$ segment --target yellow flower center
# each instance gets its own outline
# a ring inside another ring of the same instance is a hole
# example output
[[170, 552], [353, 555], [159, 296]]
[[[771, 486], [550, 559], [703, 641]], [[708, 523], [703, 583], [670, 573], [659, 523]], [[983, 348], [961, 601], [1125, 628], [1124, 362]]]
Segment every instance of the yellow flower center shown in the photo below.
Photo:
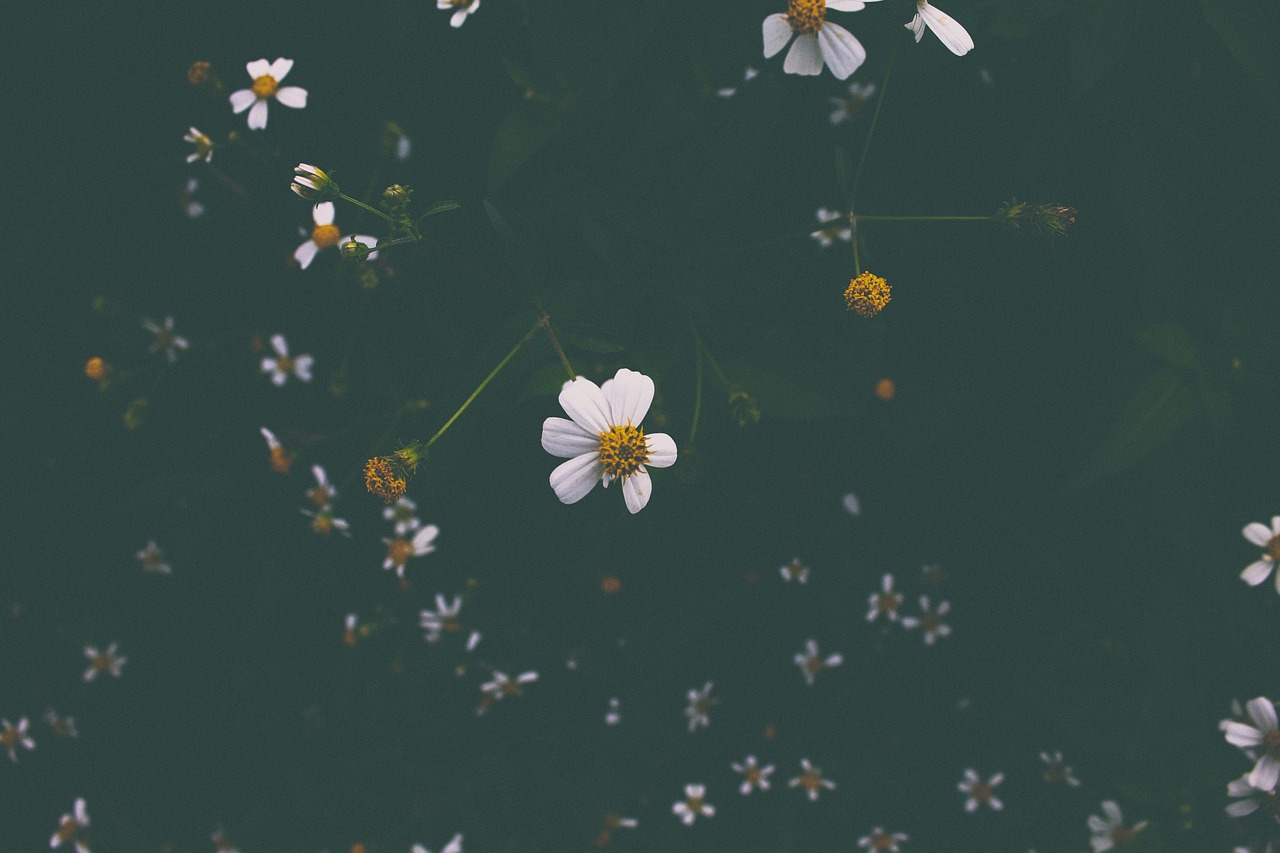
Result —
[[95, 356], [87, 361], [85, 365], [85, 373], [88, 378], [96, 380], [100, 380], [106, 376], [106, 362], [100, 357]]
[[279, 85], [277, 80], [270, 75], [264, 75], [255, 79], [252, 85], [252, 90], [255, 96], [259, 99], [265, 99], [275, 95]]
[[18, 741], [18, 730], [10, 728], [0, 734], [0, 745], [11, 749], [17, 745]]
[[326, 536], [331, 535], [333, 525], [331, 517], [324, 515], [317, 515], [312, 522], [312, 529], [315, 533]]
[[341, 234], [338, 228], [332, 224], [325, 225], [316, 225], [312, 233], [312, 239], [319, 249], [323, 249], [335, 245], [339, 242]]
[[819, 791], [822, 787], [822, 777], [820, 771], [815, 768], [804, 772], [800, 778], [799, 784], [807, 790], [812, 792]]
[[824, 23], [826, 5], [824, 0], [790, 0], [787, 17], [791, 27], [794, 33], [805, 33], [816, 34], [822, 27]]
[[599, 460], [606, 474], [613, 478], [624, 479], [637, 471], [649, 458], [649, 449], [642, 429], [630, 425], [619, 426], [614, 425], [606, 432], [600, 433]]
[[691, 812], [701, 813], [703, 809], [703, 801], [702, 797], [688, 796], [686, 804]]
[[270, 464], [273, 471], [284, 474], [288, 473], [292, 463], [292, 455], [281, 447], [277, 446], [270, 449]]
[[865, 271], [851, 281], [844, 294], [848, 309], [857, 312], [861, 317], [872, 317], [885, 307], [890, 300], [891, 289], [884, 279]]
[[1265, 547], [1266, 551], [1266, 556], [1273, 561], [1280, 561], [1280, 534], [1271, 538]]
[[402, 566], [406, 563], [408, 559], [414, 555], [414, 550], [411, 542], [402, 538], [398, 538], [391, 541], [388, 545], [388, 557], [396, 566]]

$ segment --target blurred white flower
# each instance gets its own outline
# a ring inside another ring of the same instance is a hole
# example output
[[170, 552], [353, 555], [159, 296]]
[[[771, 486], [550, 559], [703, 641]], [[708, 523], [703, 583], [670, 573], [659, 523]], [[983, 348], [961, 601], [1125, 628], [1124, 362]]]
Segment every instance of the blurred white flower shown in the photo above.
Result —
[[289, 375], [293, 375], [303, 382], [311, 381], [311, 369], [314, 359], [309, 355], [290, 357], [287, 342], [283, 335], [276, 334], [271, 337], [270, 342], [276, 353], [276, 357], [262, 358], [260, 371], [271, 374], [272, 383], [278, 386], [284, 385]]
[[535, 671], [528, 671], [513, 678], [498, 670], [493, 670], [492, 680], [481, 685], [481, 689], [484, 695], [481, 705], [477, 709], [477, 714], [483, 714], [495, 701], [499, 701], [508, 696], [523, 696], [522, 685], [537, 681], [540, 675]]
[[403, 577], [408, 559], [415, 556], [421, 556], [431, 553], [435, 550], [434, 540], [438, 536], [439, 530], [438, 526], [431, 524], [423, 527], [416, 532], [412, 540], [399, 537], [392, 539], [383, 538], [383, 542], [389, 547], [383, 563], [383, 570], [395, 568], [397, 575]]
[[620, 700], [616, 697], [611, 697], [608, 701], [608, 709], [605, 714], [604, 719], [606, 725], [612, 726], [621, 723]]
[[90, 665], [83, 674], [83, 681], [88, 682], [95, 680], [100, 673], [108, 673], [117, 678], [121, 676], [123, 665], [127, 662], [127, 658], [117, 655], [118, 644], [113, 642], [109, 645], [105, 651], [99, 651], [95, 646], [85, 646], [83, 650], [84, 656], [90, 661]]
[[874, 95], [877, 88], [875, 84], [855, 82], [849, 85], [849, 94], [842, 98], [830, 97], [829, 101], [834, 106], [830, 116], [831, 125], [837, 125], [850, 119], [861, 109], [862, 105]]
[[84, 835], [84, 831], [90, 824], [85, 801], [82, 797], [74, 801], [73, 813], [65, 814], [60, 818], [58, 828], [50, 838], [50, 847], [54, 849], [60, 848], [69, 843], [73, 844], [77, 853], [91, 853], [88, 842]]
[[247, 63], [247, 71], [253, 82], [251, 88], [234, 91], [229, 98], [234, 113], [239, 114], [249, 108], [248, 123], [249, 130], [266, 129], [268, 114], [268, 100], [274, 97], [282, 105], [293, 108], [305, 108], [307, 100], [307, 90], [294, 86], [281, 87], [279, 83], [290, 71], [294, 63], [291, 59], [278, 58], [271, 64], [265, 58]]
[[[463, 849], [463, 835], [458, 833], [441, 849], [440, 853], [462, 853]], [[418, 844], [414, 844], [411, 849], [412, 853], [431, 853], [423, 846]]]
[[[309, 239], [298, 246], [292, 256], [302, 269], [307, 269], [319, 250], [339, 245], [342, 235], [334, 223], [335, 215], [335, 204], [329, 200], [315, 204], [312, 211], [314, 225]], [[376, 236], [354, 234], [351, 238], [373, 250], [378, 242]], [[378, 253], [374, 251], [367, 256], [369, 260], [375, 259]]]
[[811, 686], [814, 682], [816, 675], [824, 669], [842, 664], [844, 658], [839, 654], [832, 654], [825, 658], [820, 655], [817, 643], [811, 639], [806, 642], [805, 651], [796, 654], [793, 661], [801, 670], [807, 684]]
[[851, 492], [844, 495], [842, 499], [842, 505], [849, 514], [857, 518], [861, 513], [861, 504], [859, 499], [856, 494]]
[[672, 809], [674, 814], [680, 817], [684, 825], [692, 825], [698, 816], [711, 817], [715, 815], [715, 807], [704, 801], [706, 789], [703, 784], [686, 784], [685, 789], [685, 799], [674, 803]]
[[1112, 849], [1119, 845], [1132, 841], [1136, 834], [1148, 825], [1148, 821], [1142, 821], [1130, 827], [1124, 825], [1122, 812], [1115, 801], [1108, 800], [1101, 803], [1102, 810], [1107, 815], [1105, 820], [1095, 815], [1090, 815], [1087, 822], [1092, 835], [1090, 842], [1094, 853], [1103, 853]]
[[799, 558], [793, 558], [793, 560], [787, 564], [780, 567], [780, 574], [784, 581], [788, 582], [795, 581], [801, 584], [806, 584], [810, 571], [808, 567], [801, 562]]
[[[1271, 520], [1271, 526], [1256, 522], [1246, 525], [1242, 531], [1243, 536], [1251, 543], [1265, 549], [1260, 558], [1246, 567], [1240, 575], [1241, 579], [1252, 586], [1257, 586], [1268, 578], [1280, 557], [1280, 516], [1274, 516]], [[1276, 590], [1280, 593], [1280, 573], [1276, 574]]]
[[974, 48], [974, 43], [965, 29], [958, 23], [925, 0], [917, 0], [917, 11], [911, 22], [904, 25], [913, 32], [916, 42], [920, 42], [926, 25], [953, 54], [962, 56]]
[[899, 610], [904, 598], [893, 590], [894, 579], [892, 574], [887, 573], [882, 576], [881, 591], [873, 594], [869, 597], [869, 610], [866, 617], [868, 621], [873, 621], [882, 613], [889, 621], [897, 621], [899, 617]]
[[344, 519], [335, 517], [332, 507], [327, 505], [314, 512], [304, 508], [300, 509], [301, 513], [311, 518], [310, 527], [314, 533], [328, 537], [336, 530], [345, 537], [350, 538], [350, 524]]
[[34, 750], [36, 745], [34, 741], [29, 734], [29, 720], [25, 717], [21, 717], [16, 728], [6, 719], [0, 719], [0, 726], [4, 726], [0, 733], [0, 748], [6, 749], [12, 762], [17, 762], [17, 748], [21, 747], [29, 751]]
[[861, 837], [858, 841], [858, 845], [876, 853], [900, 853], [899, 842], [909, 841], [909, 837], [904, 833], [886, 833], [882, 827], [875, 827], [869, 835]]
[[815, 215], [821, 227], [810, 234], [811, 238], [817, 241], [822, 248], [829, 248], [837, 239], [848, 243], [852, 238], [851, 224], [848, 216], [839, 211], [822, 207], [816, 211]]
[[796, 36], [784, 62], [784, 72], [803, 75], [816, 75], [822, 72], [824, 61], [837, 79], [846, 80], [866, 59], [866, 51], [858, 40], [842, 27], [824, 20], [827, 8], [845, 12], [860, 11], [869, 0], [789, 0], [787, 13], [778, 13], [768, 16], [763, 23], [764, 58], [770, 58], [779, 52]]
[[437, 8], [441, 10], [456, 9], [450, 20], [450, 26], [456, 28], [461, 27], [469, 15], [475, 12], [480, 4], [480, 0], [437, 0]]
[[1248, 773], [1228, 783], [1228, 796], [1238, 798], [1226, 806], [1226, 813], [1233, 817], [1243, 817], [1263, 807], [1274, 818], [1280, 821], [1280, 800], [1275, 789], [1261, 791], [1253, 787], [1249, 781]]
[[754, 790], [769, 790], [770, 786], [768, 776], [773, 773], [775, 768], [772, 764], [761, 766], [754, 755], [748, 755], [742, 764], [732, 763], [731, 768], [744, 777], [739, 789], [742, 795], [748, 795]]
[[186, 156], [186, 162], [191, 163], [202, 158], [206, 163], [211, 161], [214, 146], [211, 139], [192, 125], [187, 134], [183, 136], [184, 141], [194, 145], [195, 150]]
[[178, 194], [178, 200], [185, 213], [192, 219], [200, 217], [205, 211], [204, 204], [195, 198], [195, 193], [199, 187], [199, 181], [194, 177], [188, 179]]
[[154, 540], [149, 540], [145, 548], [136, 553], [136, 557], [140, 562], [144, 571], [162, 574], [171, 574], [172, 570], [170, 565], [166, 562], [163, 553]]
[[[435, 597], [436, 611], [422, 610], [420, 614], [420, 625], [425, 631], [424, 640], [429, 643], [436, 643], [440, 638], [442, 633], [456, 633], [462, 631], [462, 624], [458, 617], [462, 604], [462, 596], [455, 596], [452, 602], [448, 602], [442, 594], [437, 593]], [[472, 631], [466, 643], [466, 651], [473, 651], [481, 638], [480, 632]]]
[[162, 327], [148, 319], [143, 321], [142, 327], [153, 334], [154, 338], [149, 350], [151, 352], [163, 351], [170, 362], [176, 361], [176, 349], [186, 349], [189, 345], [186, 339], [175, 334], [173, 330], [174, 324], [172, 316], [167, 316]]
[[950, 610], [949, 602], [943, 601], [938, 604], [936, 608], [931, 608], [930, 600], [926, 595], [919, 598], [921, 613], [918, 617], [907, 616], [902, 618], [902, 625], [909, 630], [918, 627], [922, 630], [925, 644], [933, 645], [938, 637], [950, 636], [951, 628], [941, 620]]
[[713, 686], [713, 682], [707, 681], [701, 690], [693, 689], [689, 690], [687, 696], [689, 704], [684, 713], [689, 719], [688, 727], [691, 734], [700, 726], [705, 727], [709, 726], [709, 709], [719, 701], [710, 696]]
[[1274, 789], [1280, 776], [1280, 734], [1275, 706], [1270, 699], [1260, 696], [1249, 701], [1245, 707], [1254, 725], [1228, 720], [1221, 722], [1220, 727], [1229, 743], [1245, 750], [1257, 748], [1261, 754], [1248, 777], [1250, 785], [1259, 790], [1266, 791]]
[[59, 715], [55, 710], [49, 708], [44, 715], [43, 719], [53, 733], [59, 737], [78, 737], [79, 734], [75, 724], [74, 718], [68, 716], [64, 717]]
[[807, 758], [801, 758], [802, 774], [798, 777], [791, 779], [788, 783], [790, 787], [803, 787], [806, 791], [808, 798], [812, 801], [817, 801], [822, 788], [833, 789], [837, 786], [833, 781], [824, 778], [821, 769], [813, 766]]
[[1062, 751], [1055, 751], [1054, 753], [1040, 752], [1040, 758], [1044, 763], [1043, 778], [1047, 783], [1064, 782], [1071, 787], [1077, 787], [1081, 784], [1079, 779], [1075, 777], [1071, 767], [1065, 766]]
[[994, 810], [999, 811], [1004, 807], [1002, 801], [995, 796], [994, 790], [1004, 779], [1003, 773], [997, 772], [984, 782], [972, 767], [964, 770], [964, 778], [958, 785], [958, 790], [967, 796], [964, 809], [969, 812], [974, 812], [980, 805], [985, 804]]
[[393, 504], [384, 508], [383, 513], [384, 519], [394, 522], [394, 529], [397, 536], [403, 536], [421, 527], [421, 522], [416, 515], [416, 503], [408, 497], [402, 497]]

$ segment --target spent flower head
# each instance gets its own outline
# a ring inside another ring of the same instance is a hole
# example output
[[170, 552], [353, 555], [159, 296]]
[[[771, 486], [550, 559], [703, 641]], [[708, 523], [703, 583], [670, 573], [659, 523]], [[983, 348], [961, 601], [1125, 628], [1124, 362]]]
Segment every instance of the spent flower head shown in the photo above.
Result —
[[1075, 223], [1078, 211], [1068, 206], [1049, 203], [1024, 203], [1013, 199], [1002, 204], [996, 215], [996, 219], [1015, 231], [1027, 226], [1042, 236], [1049, 238], [1066, 236], [1070, 227]]
[[866, 270], [851, 280], [844, 294], [848, 310], [852, 310], [864, 317], [872, 317], [879, 313], [891, 300], [891, 288], [884, 278], [876, 276]]
[[1132, 841], [1138, 832], [1149, 824], [1145, 820], [1131, 826], [1125, 826], [1121, 810], [1115, 801], [1109, 800], [1100, 803], [1106, 819], [1090, 814], [1087, 823], [1092, 834], [1090, 841], [1093, 853], [1104, 853]]

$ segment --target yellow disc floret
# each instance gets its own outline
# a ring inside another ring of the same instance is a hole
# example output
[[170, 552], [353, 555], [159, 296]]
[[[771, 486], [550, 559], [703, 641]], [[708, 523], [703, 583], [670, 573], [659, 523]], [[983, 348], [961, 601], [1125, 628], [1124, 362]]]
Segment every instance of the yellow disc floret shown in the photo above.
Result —
[[324, 225], [316, 225], [313, 230], [311, 237], [313, 241], [320, 250], [337, 244], [341, 237], [341, 233], [336, 225], [330, 224]]
[[404, 496], [407, 488], [406, 480], [399, 475], [387, 459], [382, 457], [375, 457], [367, 461], [364, 470], [367, 490], [380, 497], [389, 505]]
[[872, 317], [885, 307], [890, 300], [891, 289], [884, 279], [865, 271], [851, 281], [844, 294], [848, 309], [856, 312], [863, 317]]
[[642, 429], [630, 425], [622, 426], [614, 425], [606, 432], [600, 432], [599, 459], [606, 475], [613, 479], [624, 479], [634, 473], [649, 460], [649, 449]]
[[793, 32], [815, 34], [823, 27], [825, 15], [825, 0], [790, 0], [788, 9], [787, 18]]
[[272, 75], [263, 75], [254, 80], [252, 86], [252, 90], [255, 96], [259, 99], [266, 99], [275, 95], [279, 85], [277, 80]]

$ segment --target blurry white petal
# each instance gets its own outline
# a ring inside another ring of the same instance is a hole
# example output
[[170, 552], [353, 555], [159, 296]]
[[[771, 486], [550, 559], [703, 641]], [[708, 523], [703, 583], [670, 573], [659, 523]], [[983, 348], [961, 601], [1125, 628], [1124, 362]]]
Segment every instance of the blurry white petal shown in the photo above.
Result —
[[294, 373], [303, 381], [311, 381], [312, 375], [311, 370], [314, 360], [312, 356], [308, 355], [303, 355], [297, 357], [294, 361]]
[[300, 87], [291, 86], [278, 89], [276, 93], [276, 99], [285, 106], [293, 108], [305, 108], [307, 101], [307, 90]]
[[308, 240], [297, 248], [293, 254], [294, 259], [297, 261], [302, 269], [306, 269], [311, 263], [319, 249], [316, 243], [312, 240]]
[[956, 55], [961, 56], [973, 49], [974, 43], [964, 27], [937, 8], [926, 2], [920, 6], [918, 14], [946, 47]]
[[793, 32], [785, 14], [777, 13], [767, 16], [763, 23], [763, 46], [765, 58], [770, 58], [779, 52], [790, 40]]
[[249, 112], [248, 119], [248, 128], [254, 130], [265, 129], [267, 125], [268, 107], [267, 101], [263, 100], [257, 100], [253, 105]]
[[251, 89], [243, 89], [232, 93], [229, 98], [234, 113], [238, 114], [249, 108], [257, 99]]
[[1252, 563], [1244, 569], [1240, 576], [1246, 583], [1252, 586], [1256, 586], [1264, 582], [1271, 572], [1274, 564], [1268, 560], [1262, 559]]
[[587, 430], [598, 434], [608, 432], [612, 425], [610, 416], [611, 412], [609, 403], [598, 386], [584, 377], [578, 376], [573, 380], [565, 383], [559, 395], [560, 404], [573, 421]]
[[1273, 535], [1272, 530], [1262, 523], [1255, 522], [1247, 525], [1243, 528], [1242, 534], [1249, 542], [1260, 547], [1266, 547]]
[[270, 339], [271, 346], [279, 356], [288, 356], [287, 342], [283, 335], [279, 334], [273, 334]]
[[315, 204], [313, 208], [313, 220], [316, 225], [328, 225], [333, 223], [335, 215], [335, 207], [333, 202], [329, 201], [326, 201]]

